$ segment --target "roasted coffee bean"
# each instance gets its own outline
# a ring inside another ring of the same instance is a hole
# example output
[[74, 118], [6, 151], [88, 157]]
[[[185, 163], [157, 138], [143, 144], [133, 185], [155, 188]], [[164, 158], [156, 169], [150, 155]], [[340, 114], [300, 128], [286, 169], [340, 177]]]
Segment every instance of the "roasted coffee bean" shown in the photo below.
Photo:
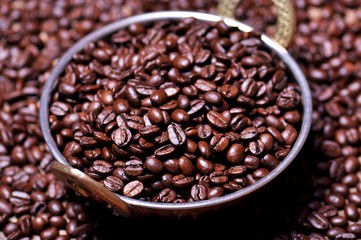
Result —
[[156, 202], [170, 203], [174, 201], [174, 199], [175, 201], [177, 196], [175, 191], [170, 188], [165, 188], [157, 195], [153, 198], [153, 201]]
[[3, 199], [0, 199], [0, 213], [3, 214], [11, 214], [12, 212], [12, 205], [10, 203]]
[[55, 115], [58, 116], [64, 116], [69, 112], [69, 108], [68, 105], [62, 102], [57, 102], [59, 101], [52, 103], [51, 107], [50, 108], [50, 112]]
[[142, 193], [144, 189], [144, 185], [139, 181], [137, 179], [126, 184], [123, 189], [123, 194], [128, 197], [132, 198], [136, 197]]
[[196, 167], [201, 174], [207, 175], [214, 171], [214, 166], [213, 162], [202, 157], [198, 157], [196, 163]]
[[121, 178], [114, 176], [107, 176], [106, 179], [104, 179], [103, 183], [106, 188], [113, 192], [118, 192], [122, 190], [124, 186], [124, 184]]
[[250, 140], [255, 138], [256, 136], [257, 138], [258, 133], [257, 129], [253, 127], [251, 127], [244, 129], [240, 134], [240, 138], [244, 140]]
[[40, 237], [43, 239], [54, 239], [58, 236], [59, 232], [57, 228], [55, 227], [51, 227], [49, 228], [48, 228], [44, 230], [40, 233]]
[[189, 158], [185, 156], [181, 156], [183, 157], [180, 157], [178, 162], [180, 169], [185, 176], [192, 176], [194, 173], [196, 169], [195, 167]]
[[164, 163], [158, 159], [154, 157], [148, 157], [144, 163], [144, 167], [148, 170], [156, 174], [160, 174], [163, 170], [164, 169], [165, 161]]
[[161, 90], [156, 90], [151, 94], [150, 98], [153, 104], [158, 105], [158, 106], [166, 103], [168, 99], [168, 95], [167, 94], [164, 90], [160, 89]]
[[142, 161], [137, 159], [133, 159], [126, 162], [124, 167], [124, 171], [128, 176], [132, 176], [134, 177], [138, 176], [142, 174], [144, 170], [144, 166]]
[[269, 174], [270, 170], [269, 170], [265, 168], [260, 168], [256, 170], [255, 170], [252, 175], [252, 177], [256, 180], [258, 180], [264, 177], [268, 174]]
[[111, 137], [113, 141], [117, 146], [122, 147], [128, 145], [131, 140], [132, 136], [132, 135], [131, 131], [127, 128], [119, 128], [112, 132], [112, 133]]
[[211, 172], [209, 176], [210, 176], [210, 179], [213, 184], [218, 185], [225, 184], [228, 180], [229, 179], [227, 175], [226, 175], [221, 171], [213, 171], [215, 172]]
[[181, 146], [181, 145], [185, 144], [186, 140], [186, 135], [184, 131], [181, 127], [180, 125], [174, 123], [169, 125], [168, 125], [167, 129], [169, 137], [170, 142], [175, 146]]
[[196, 100], [192, 100], [190, 103], [190, 108], [187, 113], [191, 116], [196, 114], [203, 109], [205, 105], [205, 101], [197, 99]]
[[124, 113], [129, 113], [130, 111], [130, 106], [127, 100], [123, 99], [116, 99], [113, 103], [113, 108], [115, 112], [115, 113], [119, 114]]
[[92, 167], [97, 173], [104, 174], [111, 173], [113, 170], [113, 165], [105, 161], [101, 160], [97, 160], [93, 162]]
[[229, 140], [228, 139], [224, 134], [219, 133], [212, 137], [210, 141], [210, 145], [211, 149], [215, 152], [222, 152], [226, 150], [229, 144]]
[[148, 115], [149, 119], [152, 123], [157, 125], [162, 123], [164, 122], [164, 118], [161, 110], [157, 108], [152, 108], [148, 111]]
[[162, 158], [171, 156], [175, 151], [176, 150], [175, 147], [170, 144], [166, 144], [168, 145], [165, 145], [155, 150], [155, 156], [160, 157]]
[[177, 188], [184, 188], [190, 186], [194, 181], [194, 177], [190, 176], [188, 176], [188, 177], [182, 174], [181, 174], [174, 176], [172, 179], [172, 184]]
[[329, 226], [329, 221], [323, 216], [319, 213], [317, 212], [313, 212], [308, 216], [308, 220], [309, 222], [314, 228], [324, 230], [328, 228]]
[[115, 119], [116, 118], [116, 114], [113, 112], [113, 108], [111, 107], [105, 107], [102, 111], [97, 117], [97, 120], [96, 120], [99, 125], [105, 125], [109, 123]]
[[189, 122], [189, 114], [185, 111], [181, 109], [177, 109], [172, 112], [171, 117], [173, 121], [180, 124]]
[[192, 199], [196, 201], [205, 200], [207, 197], [207, 190], [205, 186], [203, 185], [196, 184], [192, 186], [191, 191], [191, 195]]
[[347, 228], [347, 232], [354, 234], [357, 236], [360, 236], [361, 234], [361, 224], [357, 223], [353, 223], [355, 224], [350, 224]]
[[207, 124], [201, 124], [203, 125], [199, 125], [195, 128], [197, 129], [197, 134], [200, 139], [208, 139], [212, 134], [213, 133], [212, 130], [211, 126]]
[[228, 127], [228, 123], [224, 116], [219, 113], [214, 111], [211, 111], [207, 113], [206, 117], [210, 125], [211, 125], [216, 128], [223, 129], [227, 128]]

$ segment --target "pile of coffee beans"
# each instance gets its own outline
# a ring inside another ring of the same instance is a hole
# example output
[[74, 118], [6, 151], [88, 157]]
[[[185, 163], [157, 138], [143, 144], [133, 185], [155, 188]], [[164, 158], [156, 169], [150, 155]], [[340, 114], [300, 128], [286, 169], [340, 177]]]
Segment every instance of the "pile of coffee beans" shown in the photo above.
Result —
[[[311, 86], [314, 97], [314, 119], [312, 132], [306, 148], [287, 174], [286, 178], [263, 199], [254, 198], [245, 210], [232, 209], [232, 214], [224, 213], [222, 217], [202, 219], [202, 223], [193, 221], [191, 226], [184, 226], [184, 222], [156, 221], [148, 220], [138, 221], [107, 216], [103, 208], [98, 209], [83, 199], [72, 195], [73, 191], [60, 190], [61, 194], [54, 194], [53, 186], [63, 186], [48, 170], [47, 165], [53, 160], [40, 133], [38, 118], [39, 94], [56, 59], [76, 41], [90, 31], [98, 28], [109, 22], [146, 11], [163, 10], [195, 10], [215, 13], [217, 0], [101, 0], [95, 1], [73, 0], [49, 1], [27, 0], [2, 0], [0, 6], [0, 135], [0, 239], [39, 239], [40, 235], [45, 239], [89, 239], [112, 239], [125, 229], [141, 226], [145, 230], [143, 235], [148, 237], [154, 228], [174, 229], [179, 236], [189, 237], [188, 231], [179, 231], [179, 224], [184, 227], [204, 229], [204, 222], [210, 231], [200, 231], [203, 237], [222, 231], [223, 236], [233, 236], [235, 227], [247, 239], [307, 240], [322, 239], [357, 239], [361, 238], [360, 215], [360, 182], [359, 149], [355, 130], [360, 125], [359, 110], [359, 73], [361, 58], [359, 45], [361, 0], [342, 0], [338, 1], [322, 0], [295, 0], [298, 27], [291, 53], [302, 66]], [[271, 0], [241, 1], [235, 16], [266, 32], [272, 31], [275, 20], [274, 7]], [[54, 206], [62, 203], [64, 211], [54, 211]], [[74, 220], [77, 226], [87, 225], [74, 232]], [[238, 221], [230, 221], [227, 216], [236, 216]], [[66, 225], [59, 224], [59, 219], [65, 219]], [[38, 211], [31, 205], [41, 205]], [[35, 228], [27, 227], [29, 220]], [[34, 180], [40, 176], [41, 181]], [[106, 233], [107, 237], [99, 238]], [[340, 116], [335, 110], [340, 110]]]
[[74, 55], [60, 79], [52, 98], [49, 119], [52, 133], [60, 150], [71, 165], [104, 184], [109, 190], [133, 198], [157, 202], [172, 202], [177, 203], [210, 199], [245, 188], [268, 174], [286, 157], [297, 138], [302, 118], [302, 104], [298, 86], [287, 71], [285, 64], [262, 42], [257, 32], [246, 33], [227, 26], [222, 21], [213, 23], [188, 18], [177, 21], [160, 21], [149, 24], [134, 23], [104, 39], [87, 44], [82, 52]]

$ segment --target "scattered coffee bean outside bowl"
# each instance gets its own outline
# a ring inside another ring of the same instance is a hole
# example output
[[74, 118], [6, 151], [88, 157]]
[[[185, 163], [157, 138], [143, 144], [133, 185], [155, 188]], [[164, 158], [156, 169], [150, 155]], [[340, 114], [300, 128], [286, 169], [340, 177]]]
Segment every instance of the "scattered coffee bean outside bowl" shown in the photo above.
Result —
[[211, 14], [179, 11], [166, 11], [138, 15], [112, 23], [87, 35], [70, 48], [56, 64], [43, 89], [40, 110], [40, 124], [47, 145], [57, 161], [52, 164], [52, 171], [67, 184], [80, 194], [103, 202], [113, 209], [115, 213], [125, 216], [196, 216], [240, 202], [267, 185], [288, 167], [299, 153], [307, 138], [311, 124], [312, 102], [309, 87], [302, 71], [287, 50], [269, 37], [236, 20]]

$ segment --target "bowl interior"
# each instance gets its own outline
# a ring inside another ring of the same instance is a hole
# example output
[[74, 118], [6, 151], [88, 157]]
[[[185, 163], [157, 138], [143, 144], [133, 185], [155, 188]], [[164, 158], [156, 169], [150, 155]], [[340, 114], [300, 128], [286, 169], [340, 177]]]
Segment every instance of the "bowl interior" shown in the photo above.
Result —
[[[309, 133], [311, 124], [312, 102], [310, 90], [306, 79], [301, 69], [289, 53], [280, 45], [266, 35], [262, 35], [261, 38], [265, 45], [275, 52], [287, 66], [300, 88], [302, 99], [303, 115], [301, 128], [297, 139], [288, 155], [282, 160], [280, 164], [266, 176], [255, 183], [238, 191], [224, 195], [218, 198], [195, 202], [178, 204], [168, 203], [157, 203], [133, 199], [118, 194], [119, 198], [131, 205], [162, 210], [173, 210], [192, 209], [215, 206], [215, 205], [227, 203], [246, 196], [254, 192], [263, 187], [283, 172], [298, 154], [305, 142]], [[44, 138], [49, 148], [56, 160], [64, 164], [69, 165], [67, 161], [57, 147], [50, 130], [49, 121], [49, 107], [52, 93], [56, 86], [58, 78], [63, 72], [66, 66], [71, 60], [74, 54], [80, 52], [87, 43], [98, 40], [118, 30], [126, 27], [133, 23], [143, 23], [169, 19], [174, 20], [191, 17], [204, 21], [216, 22], [222, 20], [229, 26], [236, 27], [243, 32], [248, 32], [253, 31], [251, 27], [238, 21], [211, 14], [183, 11], [166, 11], [164, 12], [146, 13], [118, 21], [110, 24], [89, 34], [80, 40], [69, 49], [57, 63], [45, 85], [42, 93], [40, 105], [40, 123]]]

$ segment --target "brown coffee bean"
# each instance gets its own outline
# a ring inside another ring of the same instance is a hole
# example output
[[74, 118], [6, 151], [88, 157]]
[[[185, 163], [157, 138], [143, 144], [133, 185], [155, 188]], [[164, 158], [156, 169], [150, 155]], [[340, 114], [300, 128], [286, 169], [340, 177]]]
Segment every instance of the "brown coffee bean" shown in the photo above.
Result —
[[228, 127], [228, 123], [224, 116], [219, 113], [214, 111], [211, 111], [207, 113], [206, 117], [210, 125], [211, 125], [216, 128], [223, 129], [227, 128]]
[[58, 116], [64, 116], [69, 112], [69, 108], [68, 105], [62, 102], [56, 101], [57, 102], [53, 102], [50, 108], [50, 112], [55, 115]]
[[167, 93], [163, 90], [162, 89], [160, 90], [156, 90], [151, 94], [150, 98], [153, 104], [158, 105], [158, 106], [164, 104], [168, 101], [168, 97]]
[[207, 197], [207, 190], [205, 186], [203, 185], [196, 184], [192, 186], [191, 191], [191, 195], [192, 199], [196, 201], [205, 200]]
[[177, 109], [172, 112], [171, 117], [173, 121], [180, 124], [189, 122], [189, 114], [185, 111], [181, 109]]
[[122, 179], [116, 176], [108, 176], [104, 179], [103, 183], [106, 188], [113, 192], [118, 192], [122, 190], [124, 186]]
[[164, 122], [164, 118], [162, 113], [160, 109], [156, 108], [151, 108], [148, 113], [148, 115], [149, 119], [152, 123], [157, 125], [162, 123]]
[[309, 222], [314, 228], [324, 230], [328, 228], [329, 226], [329, 221], [323, 216], [319, 213], [317, 212], [313, 212], [308, 216], [308, 220]]
[[188, 176], [188, 177], [182, 174], [181, 174], [174, 176], [172, 179], [172, 183], [174, 187], [179, 188], [184, 188], [190, 186], [194, 181], [194, 177], [190, 176]]
[[189, 158], [185, 156], [181, 156], [183, 157], [180, 157], [178, 163], [180, 168], [182, 172], [185, 176], [192, 176], [194, 173], [196, 169], [195, 167]]
[[105, 161], [101, 160], [97, 160], [93, 162], [92, 167], [96, 172], [101, 174], [105, 174], [109, 173], [113, 171], [113, 166], [109, 163]]
[[175, 151], [176, 150], [175, 147], [170, 144], [166, 144], [168, 145], [165, 145], [155, 150], [155, 156], [162, 158], [171, 156]]
[[138, 196], [142, 193], [144, 189], [144, 185], [139, 181], [137, 179], [126, 184], [123, 189], [123, 194], [128, 197], [133, 198], [137, 197]]
[[212, 137], [210, 141], [210, 146], [214, 152], [222, 152], [226, 150], [229, 144], [229, 141], [227, 137], [223, 134], [219, 133]]
[[156, 174], [160, 174], [163, 170], [164, 169], [165, 161], [164, 163], [158, 159], [154, 157], [148, 157], [144, 163], [144, 167], [148, 170]]
[[40, 237], [43, 239], [49, 240], [50, 239], [54, 239], [58, 236], [59, 232], [58, 234], [58, 229], [55, 227], [52, 227], [48, 228], [44, 230], [40, 233]]
[[129, 113], [130, 111], [130, 106], [128, 101], [124, 99], [116, 99], [113, 103], [113, 108], [115, 113], [118, 114], [125, 113]]
[[204, 107], [205, 105], [205, 101], [197, 99], [196, 100], [192, 100], [190, 103], [190, 108], [187, 113], [191, 116], [196, 114], [201, 111]]
[[169, 125], [168, 125], [167, 129], [170, 142], [175, 146], [180, 146], [186, 143], [186, 135], [184, 131], [181, 127], [180, 125], [173, 123]]

